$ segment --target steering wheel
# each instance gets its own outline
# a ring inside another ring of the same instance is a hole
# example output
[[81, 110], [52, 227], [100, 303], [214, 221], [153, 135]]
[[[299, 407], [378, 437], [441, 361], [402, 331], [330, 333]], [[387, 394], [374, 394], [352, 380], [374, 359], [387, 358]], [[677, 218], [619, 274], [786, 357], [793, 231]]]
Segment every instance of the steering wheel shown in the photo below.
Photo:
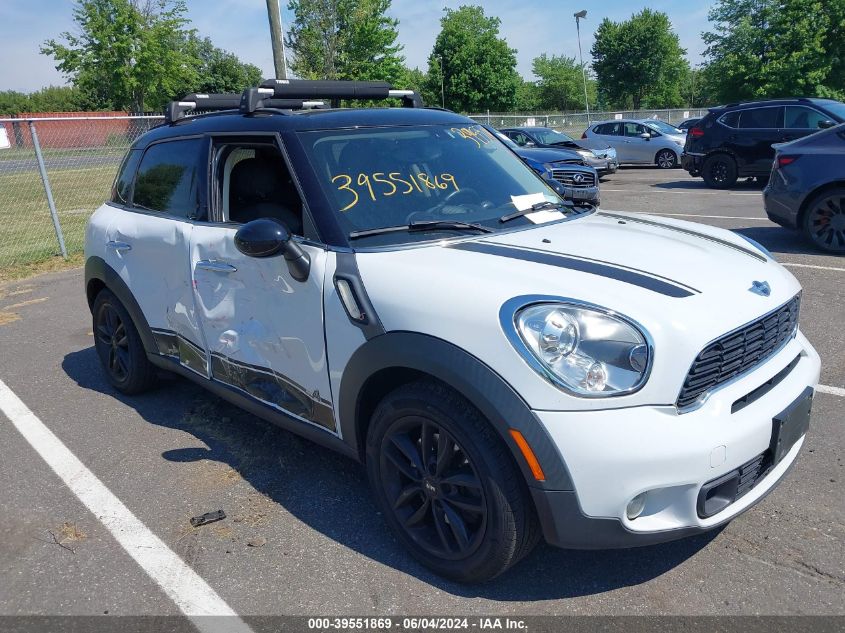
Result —
[[470, 199], [465, 202], [472, 202], [481, 203], [483, 202], [479, 193], [475, 189], [469, 188], [465, 188], [450, 192], [439, 206], [445, 206], [451, 204], [456, 204], [456, 200], [460, 200], [465, 197], [470, 197]]

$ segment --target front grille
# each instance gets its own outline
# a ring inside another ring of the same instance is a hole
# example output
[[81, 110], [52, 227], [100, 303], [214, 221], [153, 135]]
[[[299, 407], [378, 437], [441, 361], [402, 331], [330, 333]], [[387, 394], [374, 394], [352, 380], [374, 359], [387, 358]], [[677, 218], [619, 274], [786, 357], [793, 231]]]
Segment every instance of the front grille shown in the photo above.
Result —
[[800, 300], [799, 294], [785, 305], [750, 323], [721, 337], [707, 346], [696, 358], [689, 371], [676, 403], [677, 407], [682, 410], [694, 404], [700, 397], [714, 388], [748, 371], [773, 355], [793, 334], [797, 325]]
[[[576, 188], [587, 188], [595, 186], [595, 178], [593, 174], [588, 172], [576, 171], [561, 169], [552, 169], [552, 178], [565, 186]], [[581, 182], [577, 181], [577, 176], [581, 176]]]

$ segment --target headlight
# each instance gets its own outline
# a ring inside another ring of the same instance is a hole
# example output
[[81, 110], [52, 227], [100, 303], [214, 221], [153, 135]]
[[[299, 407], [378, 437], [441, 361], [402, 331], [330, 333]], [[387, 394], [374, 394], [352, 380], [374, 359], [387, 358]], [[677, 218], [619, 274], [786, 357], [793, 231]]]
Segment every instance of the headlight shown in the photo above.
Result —
[[595, 153], [589, 150], [583, 149], [577, 149], [579, 150], [575, 150], [578, 154], [584, 157], [589, 158], [596, 158], [596, 157]]
[[630, 320], [595, 306], [557, 302], [543, 302], [520, 308], [511, 318], [519, 340], [513, 340], [518, 350], [534, 369], [559, 387], [580, 396], [597, 397], [620, 395], [638, 390], [648, 378], [653, 353], [645, 332]]

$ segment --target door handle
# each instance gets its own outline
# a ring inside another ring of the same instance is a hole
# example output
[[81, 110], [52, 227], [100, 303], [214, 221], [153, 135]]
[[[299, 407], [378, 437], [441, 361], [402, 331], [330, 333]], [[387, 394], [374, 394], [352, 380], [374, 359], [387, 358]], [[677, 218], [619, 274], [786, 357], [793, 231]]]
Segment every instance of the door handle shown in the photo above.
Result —
[[196, 268], [213, 272], [222, 273], [232, 273], [237, 271], [236, 267], [227, 263], [215, 260], [201, 260], [196, 263]]
[[132, 249], [132, 247], [129, 243], [118, 241], [111, 240], [107, 242], [106, 246], [114, 250], [119, 252], [128, 251]]

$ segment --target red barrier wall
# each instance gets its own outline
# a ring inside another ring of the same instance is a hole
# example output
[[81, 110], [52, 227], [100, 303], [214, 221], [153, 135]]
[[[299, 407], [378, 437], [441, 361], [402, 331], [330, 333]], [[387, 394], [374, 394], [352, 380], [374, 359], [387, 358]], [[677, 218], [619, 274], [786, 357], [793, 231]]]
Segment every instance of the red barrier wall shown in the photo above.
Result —
[[[51, 121], [35, 122], [36, 130], [42, 148], [81, 148], [102, 147], [107, 144], [109, 137], [125, 135], [129, 128], [130, 121], [126, 119], [108, 119], [115, 116], [126, 116], [127, 112], [97, 112], [20, 113], [16, 118], [25, 119], [30, 118], [35, 119], [42, 118], [59, 117], [71, 119], [79, 117], [102, 117], [106, 119], [102, 121], [83, 120], [79, 121]], [[18, 123], [8, 122], [4, 123], [12, 147], [32, 147], [29, 125], [25, 120]]]

